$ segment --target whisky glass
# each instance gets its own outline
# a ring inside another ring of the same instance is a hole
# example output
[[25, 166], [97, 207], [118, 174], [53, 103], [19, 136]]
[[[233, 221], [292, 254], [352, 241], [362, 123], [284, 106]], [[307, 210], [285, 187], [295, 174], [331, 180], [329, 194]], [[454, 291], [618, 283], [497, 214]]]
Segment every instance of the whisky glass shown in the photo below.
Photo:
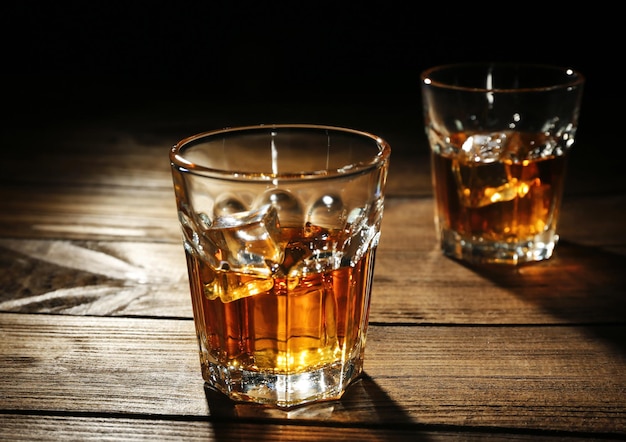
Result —
[[386, 141], [366, 132], [331, 126], [286, 124], [239, 127], [202, 133], [182, 140], [171, 149], [170, 157], [174, 188], [187, 263], [194, 319], [199, 347], [202, 376], [207, 385], [234, 400], [287, 408], [318, 401], [338, 399], [362, 372], [376, 249], [379, 242], [390, 148]]
[[511, 63], [469, 63], [431, 67], [421, 74], [421, 84], [425, 127], [431, 153], [431, 165], [435, 202], [435, 224], [440, 247], [445, 255], [474, 264], [498, 264], [515, 265], [546, 260], [552, 256], [558, 241], [558, 225], [568, 157], [577, 131], [584, 77], [581, 73], [569, 68], [542, 65]]

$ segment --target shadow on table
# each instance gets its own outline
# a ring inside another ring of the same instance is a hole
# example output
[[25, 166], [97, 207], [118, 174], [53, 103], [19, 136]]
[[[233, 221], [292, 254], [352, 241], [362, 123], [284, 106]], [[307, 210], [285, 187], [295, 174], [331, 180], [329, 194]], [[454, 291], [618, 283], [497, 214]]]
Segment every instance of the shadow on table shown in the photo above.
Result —
[[561, 240], [554, 255], [550, 260], [540, 263], [534, 263], [513, 268], [496, 266], [483, 267], [465, 266], [472, 271], [510, 291], [520, 298], [533, 303], [553, 315], [557, 324], [567, 324], [587, 326], [589, 332], [601, 338], [622, 353], [626, 353], [626, 340], [622, 337], [626, 312], [626, 256], [589, 246], [582, 245]]
[[[233, 431], [242, 424], [255, 423], [282, 425], [288, 424], [302, 425], [309, 429], [310, 434], [301, 440], [315, 439], [316, 427], [335, 428], [345, 436], [353, 431], [356, 438], [360, 432], [367, 431], [376, 433], [379, 440], [400, 440], [410, 434], [412, 440], [427, 440], [427, 436], [421, 436], [417, 425], [401, 407], [386, 394], [371, 377], [364, 375], [351, 385], [341, 399], [305, 405], [286, 410], [255, 404], [235, 403], [206, 385], [205, 392], [211, 416], [215, 423], [216, 439], [231, 437]], [[259, 432], [272, 431], [268, 425], [256, 425]], [[271, 434], [259, 434], [257, 440], [270, 440]]]

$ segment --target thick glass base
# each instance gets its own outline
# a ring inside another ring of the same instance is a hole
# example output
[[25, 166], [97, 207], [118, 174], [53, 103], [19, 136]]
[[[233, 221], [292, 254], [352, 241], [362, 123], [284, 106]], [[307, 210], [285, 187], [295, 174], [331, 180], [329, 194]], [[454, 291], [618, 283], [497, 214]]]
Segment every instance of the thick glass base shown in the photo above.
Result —
[[312, 371], [290, 374], [279, 374], [259, 372], [229, 368], [210, 363], [203, 366], [203, 375], [206, 385], [226, 395], [231, 399], [238, 402], [250, 402], [275, 406], [281, 408], [289, 408], [313, 402], [340, 399], [348, 385], [362, 373], [362, 361], [352, 361], [345, 364], [339, 363], [323, 367]]
[[527, 241], [515, 242], [502, 242], [488, 241], [478, 238], [465, 238], [452, 231], [444, 230], [440, 234], [442, 251], [447, 256], [473, 264], [494, 264], [515, 265], [546, 260], [552, 256], [559, 238], [554, 232], [546, 232]]

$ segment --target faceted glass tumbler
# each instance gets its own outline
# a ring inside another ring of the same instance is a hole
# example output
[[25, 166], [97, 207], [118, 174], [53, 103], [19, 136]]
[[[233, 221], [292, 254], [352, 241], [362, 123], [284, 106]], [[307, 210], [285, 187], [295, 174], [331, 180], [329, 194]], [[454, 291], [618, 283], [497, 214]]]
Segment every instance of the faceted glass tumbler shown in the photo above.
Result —
[[388, 143], [375, 135], [341, 127], [290, 124], [231, 128], [199, 134], [182, 140], [171, 149], [170, 156], [176, 201], [187, 261], [194, 320], [199, 346], [202, 376], [207, 385], [235, 400], [266, 404], [286, 408], [316, 401], [340, 398], [348, 386], [362, 373], [376, 248], [379, 241], [390, 152]]
[[568, 156], [575, 140], [584, 80], [582, 74], [571, 69], [552, 66], [508, 63], [469, 63], [433, 67], [422, 73], [422, 96], [426, 133], [431, 149], [431, 165], [435, 199], [435, 222], [442, 252], [448, 256], [474, 264], [507, 264], [514, 265], [545, 260], [551, 257], [558, 241], [558, 224]]

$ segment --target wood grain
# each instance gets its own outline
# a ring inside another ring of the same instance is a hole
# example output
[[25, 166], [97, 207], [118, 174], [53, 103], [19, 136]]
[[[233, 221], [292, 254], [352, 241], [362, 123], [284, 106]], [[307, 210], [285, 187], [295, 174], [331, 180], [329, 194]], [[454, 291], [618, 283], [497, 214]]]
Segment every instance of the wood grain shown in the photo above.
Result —
[[[500, 431], [484, 432], [477, 430], [463, 433], [454, 428], [438, 429], [431, 429], [426, 425], [418, 425], [410, 427], [400, 426], [393, 428], [350, 427], [329, 425], [319, 426], [257, 422], [194, 420], [173, 420], [167, 417], [163, 417], [156, 420], [128, 417], [83, 417], [42, 415], [35, 417], [9, 414], [0, 416], [0, 440], [21, 441], [50, 441], [69, 440], [92, 441], [112, 440], [135, 441], [157, 440], [162, 441], [216, 442], [233, 440], [238, 441], [252, 440], [266, 442], [374, 441], [396, 442], [417, 441], [444, 442], [498, 440], [545, 442], [555, 442], [569, 440], [568, 433], [543, 432], [515, 433], [504, 430]], [[622, 440], [605, 434], [595, 436], [587, 435], [583, 440], [588, 442], [613, 441]]]
[[[327, 440], [626, 440], [626, 301], [626, 210], [626, 187], [621, 177], [606, 173], [591, 145], [579, 146], [573, 154], [560, 226], [561, 239], [555, 256], [548, 262], [511, 269], [470, 267], [441, 256], [435, 240], [429, 163], [422, 130], [410, 120], [372, 115], [370, 129], [391, 141], [393, 150], [382, 235], [377, 255], [364, 376], [340, 400], [286, 411], [233, 403], [204, 388], [200, 373], [185, 263], [167, 157], [168, 148], [182, 137], [211, 128], [232, 125], [229, 115], [193, 109], [184, 115], [120, 114], [69, 122], [64, 126], [45, 126], [25, 133], [3, 132], [6, 149], [0, 167], [0, 440]], [[336, 108], [336, 122], [362, 128], [365, 120]], [[322, 116], [321, 109], [307, 109], [312, 121]], [[232, 107], [230, 117], [243, 111]]]
[[[565, 229], [555, 257], [547, 263], [506, 270], [470, 268], [442, 256], [437, 249], [432, 218], [432, 199], [392, 198], [387, 203], [377, 257], [371, 321], [383, 323], [529, 324], [616, 322], [626, 317], [626, 304], [622, 301], [626, 288], [626, 256], [620, 253], [624, 234], [618, 227], [591, 229]], [[94, 230], [63, 215], [59, 217], [57, 227], [66, 223], [67, 230], [38, 230], [36, 239], [0, 239], [0, 311], [46, 312], [72, 314], [189, 317], [188, 283], [181, 239], [173, 208], [169, 207], [158, 216], [153, 216], [152, 205], [144, 214], [141, 207], [134, 212], [120, 208], [115, 216], [111, 208], [120, 199], [110, 197], [93, 205], [112, 212], [109, 218], [93, 217]], [[602, 206], [612, 210], [607, 216], [615, 220], [621, 210], [621, 201], [609, 196]], [[119, 229], [109, 222], [114, 216], [127, 227]], [[67, 237], [63, 240], [50, 239], [48, 235]], [[32, 238], [33, 229], [24, 234]]]
[[[335, 422], [344, 425], [463, 425], [487, 427], [589, 432], [607, 431], [626, 434], [626, 359], [622, 356], [625, 349], [621, 337], [626, 330], [626, 326], [582, 327], [511, 327], [371, 326], [367, 344], [365, 378], [355, 384], [341, 400], [285, 412], [277, 410], [231, 403], [216, 395], [205, 394], [201, 379], [192, 321], [182, 320], [80, 317], [49, 315], [6, 314], [1, 314], [0, 369], [4, 375], [0, 383], [4, 411], [78, 414], [83, 413], [171, 416], [209, 416], [228, 418]], [[617, 347], [611, 358], [604, 347]], [[394, 371], [389, 371], [389, 361], [393, 361]]]

